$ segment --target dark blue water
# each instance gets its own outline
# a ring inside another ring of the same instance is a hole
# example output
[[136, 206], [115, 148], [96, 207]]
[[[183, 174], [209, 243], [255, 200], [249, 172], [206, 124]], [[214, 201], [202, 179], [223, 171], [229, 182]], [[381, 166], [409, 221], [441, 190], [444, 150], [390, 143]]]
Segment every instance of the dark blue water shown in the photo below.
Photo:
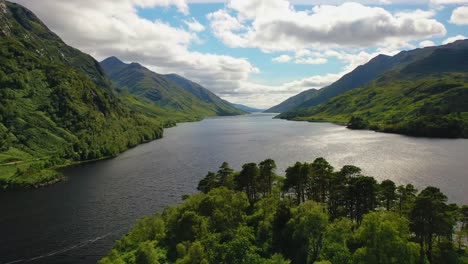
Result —
[[347, 164], [352, 164], [363, 168], [365, 173], [380, 179], [391, 179], [401, 184], [412, 183], [419, 187], [434, 185], [440, 187], [453, 202], [468, 204], [468, 140], [423, 139], [364, 131], [353, 131], [332, 124], [318, 123], [292, 122], [272, 119], [272, 115], [258, 114], [249, 116], [213, 118], [196, 123], [188, 123], [166, 130], [164, 138], [132, 149], [114, 159], [79, 165], [64, 170], [68, 180], [46, 188], [24, 192], [0, 193], [0, 263], [94, 263], [110, 250], [115, 240], [127, 232], [139, 217], [152, 214], [165, 206], [179, 203], [183, 194], [194, 193], [198, 182], [210, 170], [215, 171], [223, 161], [227, 161], [238, 170], [244, 163], [272, 158], [277, 161], [279, 173], [283, 173], [285, 168], [297, 161], [312, 161], [322, 155], [337, 168]]

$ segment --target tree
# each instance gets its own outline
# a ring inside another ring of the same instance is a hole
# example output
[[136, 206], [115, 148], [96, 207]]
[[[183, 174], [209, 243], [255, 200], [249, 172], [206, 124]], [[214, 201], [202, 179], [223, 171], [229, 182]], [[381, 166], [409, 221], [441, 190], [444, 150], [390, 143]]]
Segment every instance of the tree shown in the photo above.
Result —
[[227, 184], [228, 178], [232, 175], [234, 171], [229, 165], [227, 162], [223, 162], [218, 171], [219, 184], [222, 186], [226, 186]]
[[205, 177], [205, 178], [200, 181], [198, 185], [197, 190], [198, 190], [204, 193], [207, 193], [213, 189], [218, 187], [220, 186], [219, 182], [218, 177], [215, 173], [211, 172], [209, 172]]
[[312, 201], [308, 201], [301, 204], [292, 210], [293, 217], [288, 223], [289, 230], [292, 230], [292, 242], [296, 249], [295, 263], [313, 263], [317, 260], [320, 253], [323, 232], [326, 228], [328, 223], [328, 216], [322, 206]]
[[305, 201], [305, 192], [308, 181], [308, 171], [309, 165], [306, 163], [303, 164], [299, 162], [296, 162], [295, 165], [286, 169], [286, 178], [284, 184], [284, 191], [289, 192], [291, 189], [295, 192], [298, 205], [299, 204]]
[[336, 219], [347, 216], [346, 210], [346, 206], [347, 202], [346, 199], [346, 195], [348, 183], [350, 178], [355, 177], [360, 175], [361, 169], [355, 166], [349, 165], [345, 165], [341, 170], [337, 172], [332, 174], [331, 183], [331, 188], [329, 191], [328, 208], [330, 215], [331, 219]]
[[405, 215], [409, 215], [409, 211], [410, 211], [416, 197], [417, 191], [412, 184], [408, 184], [405, 186], [401, 185], [397, 187], [397, 192], [398, 208], [399, 214], [400, 216]]
[[459, 218], [458, 220], [460, 224], [459, 229], [457, 233], [457, 237], [458, 249], [461, 250], [465, 242], [468, 241], [468, 205], [463, 205], [463, 206], [459, 208]]
[[354, 238], [356, 243], [360, 245], [353, 255], [353, 263], [403, 264], [412, 264], [417, 262], [418, 258], [418, 245], [409, 241], [410, 236], [408, 220], [400, 217], [396, 214], [392, 212], [372, 212], [365, 215], [361, 225], [356, 231]]
[[371, 211], [375, 210], [377, 203], [377, 184], [376, 180], [372, 177], [362, 176], [358, 176], [360, 177], [350, 178], [349, 181], [346, 198], [347, 202], [347, 206], [350, 218], [358, 223], [358, 225], [361, 223], [363, 215]]
[[137, 250], [135, 255], [136, 255], [135, 263], [138, 264], [155, 264], [164, 263], [165, 261], [164, 253], [160, 250], [156, 250], [154, 243], [147, 241], [142, 243], [141, 243]]
[[266, 159], [259, 164], [260, 171], [260, 175], [261, 189], [264, 193], [264, 195], [266, 194], [270, 194], [272, 193], [272, 189], [273, 181], [275, 173], [274, 172], [277, 166], [276, 165], [275, 161], [271, 159]]
[[258, 167], [256, 163], [249, 163], [243, 165], [241, 172], [237, 175], [236, 179], [237, 187], [241, 190], [245, 191], [252, 205], [257, 199], [258, 195], [258, 180], [260, 172]]
[[205, 257], [205, 250], [202, 244], [198, 241], [196, 241], [189, 246], [187, 250], [184, 245], [180, 244], [183, 248], [184, 249], [181, 251], [189, 251], [176, 261], [176, 264], [209, 264]]
[[359, 117], [352, 116], [348, 124], [347, 123], [347, 128], [352, 129], [367, 129], [369, 125], [368, 122], [363, 119], [364, 118], [357, 116]]
[[327, 200], [329, 192], [331, 188], [331, 180], [334, 168], [323, 158], [317, 158], [311, 165], [311, 174], [312, 196], [314, 200], [321, 203], [325, 203]]
[[411, 225], [411, 229], [415, 234], [420, 246], [421, 263], [424, 263], [424, 257], [426, 257], [430, 263], [433, 263], [433, 250], [434, 238], [437, 236], [451, 237], [453, 233], [453, 227], [455, 223], [451, 209], [446, 203], [448, 198], [437, 188], [433, 187], [426, 187], [417, 197], [414, 205], [410, 214]]
[[391, 211], [390, 210], [393, 206], [393, 204], [397, 197], [396, 192], [396, 186], [394, 182], [390, 180], [384, 180], [380, 185], [380, 192], [381, 200], [384, 204], [387, 211]]
[[320, 255], [320, 259], [325, 261], [327, 260], [332, 263], [336, 263], [345, 264], [350, 263], [351, 259], [351, 253], [347, 245], [353, 234], [352, 230], [353, 224], [349, 219], [343, 218], [334, 221], [334, 222], [327, 226], [323, 239], [323, 244], [322, 249]]

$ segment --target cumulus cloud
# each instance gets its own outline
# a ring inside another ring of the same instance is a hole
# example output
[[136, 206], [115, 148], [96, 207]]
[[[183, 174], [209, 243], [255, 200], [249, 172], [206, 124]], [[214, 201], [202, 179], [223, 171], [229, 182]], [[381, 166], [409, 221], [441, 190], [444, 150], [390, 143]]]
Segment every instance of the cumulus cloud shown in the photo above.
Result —
[[468, 6], [464, 6], [454, 9], [449, 22], [458, 25], [468, 25]]
[[[191, 45], [199, 41], [197, 33], [205, 31], [205, 26], [190, 16], [189, 2], [219, 2], [224, 0], [73, 0], [13, 0], [32, 9], [52, 30], [56, 32], [68, 43], [100, 59], [110, 56], [116, 56], [127, 62], [136, 61], [160, 73], [177, 73], [202, 84], [227, 100], [262, 107], [269, 107], [307, 89], [319, 89], [330, 84], [359, 65], [363, 64], [380, 53], [392, 55], [402, 48], [412, 48], [409, 42], [444, 35], [446, 31], [444, 26], [434, 19], [432, 12], [418, 10], [411, 12], [391, 13], [381, 8], [390, 1], [358, 0], [362, 3], [345, 3], [341, 0], [294, 0], [289, 2], [285, 0], [226, 0], [226, 7], [206, 15], [213, 34], [229, 47], [258, 48], [266, 52], [279, 51], [289, 54], [276, 57], [272, 61], [311, 64], [321, 64], [336, 58], [345, 65], [331, 74], [317, 75], [276, 85], [264, 85], [252, 82], [252, 75], [261, 72], [248, 59], [219, 54], [204, 53], [191, 50]], [[138, 15], [138, 9], [174, 6], [182, 15], [182, 26], [176, 27], [162, 20], [151, 21]], [[302, 11], [297, 11], [292, 4], [327, 4], [311, 7]], [[408, 3], [403, 0], [391, 0], [392, 3]], [[413, 0], [427, 2], [449, 0]], [[371, 3], [373, 7], [363, 6]]]
[[325, 64], [329, 61], [325, 58], [316, 58], [311, 57], [307, 58], [299, 58], [295, 60], [295, 63], [300, 64], [315, 64], [313, 65], [321, 64]]
[[286, 55], [281, 55], [272, 59], [273, 62], [284, 63], [291, 61], [292, 58], [290, 56]]
[[468, 0], [430, 0], [430, 3], [435, 4], [441, 5], [454, 4], [463, 4], [468, 3]]
[[468, 39], [467, 38], [467, 37], [463, 35], [458, 35], [456, 36], [447, 38], [447, 39], [443, 41], [443, 44], [447, 44], [452, 43], [458, 40]]
[[197, 32], [201, 32], [205, 30], [205, 27], [195, 19], [193, 18], [190, 20], [185, 20], [183, 21], [191, 31]]
[[198, 40], [196, 32], [203, 29], [195, 20], [187, 19], [187, 25], [190, 30], [174, 27], [160, 20], [150, 21], [139, 16], [136, 8], [174, 5], [182, 12], [187, 13], [186, 5], [183, 0], [77, 0], [73, 1], [65, 0], [17, 0], [16, 2], [24, 5], [33, 10], [45, 23], [68, 43], [92, 55], [99, 60], [111, 56], [116, 56], [127, 62], [136, 61], [160, 73], [177, 73], [202, 84], [219, 94], [237, 89], [248, 79], [251, 74], [259, 72], [247, 59], [217, 54], [195, 52], [190, 50], [191, 43]]
[[209, 15], [212, 30], [217, 37], [227, 45], [231, 47], [250, 47], [259, 48], [265, 51], [291, 51], [310, 48], [314, 49], [327, 48], [363, 48], [390, 45], [436, 36], [442, 36], [446, 34], [445, 26], [433, 18], [434, 12], [418, 10], [393, 14], [380, 7], [370, 7], [357, 3], [345, 3], [337, 6], [331, 5], [322, 5], [314, 6], [311, 10], [297, 11], [291, 3], [285, 0], [229, 0], [226, 8]]
[[429, 40], [424, 40], [426, 41], [422, 41], [419, 43], [419, 47], [423, 48], [428, 47], [435, 46], [435, 43], [434, 42]]

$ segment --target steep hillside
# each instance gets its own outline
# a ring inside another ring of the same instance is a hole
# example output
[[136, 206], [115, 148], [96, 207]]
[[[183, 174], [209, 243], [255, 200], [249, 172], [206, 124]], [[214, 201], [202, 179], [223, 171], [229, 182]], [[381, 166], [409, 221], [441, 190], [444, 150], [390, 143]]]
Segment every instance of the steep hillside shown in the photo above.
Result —
[[318, 90], [314, 89], [309, 89], [311, 90], [304, 91], [294, 96], [289, 98], [278, 105], [277, 105], [263, 112], [268, 113], [281, 113], [286, 112], [298, 107], [299, 106], [310, 99], [312, 99], [318, 92]]
[[166, 76], [153, 72], [137, 63], [126, 64], [113, 56], [101, 62], [101, 65], [119, 90], [127, 92], [142, 101], [153, 104], [166, 110], [179, 112], [195, 116], [232, 115], [243, 114], [243, 112], [236, 109], [206, 89], [192, 82], [181, 77], [176, 78], [171, 75]]
[[93, 58], [67, 45], [44, 25], [34, 14], [22, 6], [1, 0], [0, 5], [0, 180], [0, 189], [28, 185], [35, 186], [55, 180], [57, 175], [51, 168], [72, 162], [110, 157], [142, 142], [157, 138], [163, 134], [160, 122], [133, 111], [118, 99], [102, 69]]
[[[312, 89], [303, 92], [266, 111], [267, 112], [273, 112], [282, 113], [300, 108], [316, 106], [336, 96], [361, 86], [375, 79], [381, 74], [405, 65], [430, 55], [437, 47], [429, 47], [421, 49], [417, 49], [409, 51], [404, 51], [394, 56], [379, 55], [371, 60], [367, 63], [358, 67], [354, 70], [344, 76], [334, 83], [319, 90]], [[450, 44], [445, 47], [457, 48], [457, 44]]]
[[238, 109], [234, 107], [228, 102], [220, 98], [213, 93], [207, 89], [198, 84], [176, 74], [169, 74], [164, 76], [187, 91], [191, 93], [201, 100], [211, 105], [215, 106], [215, 110], [218, 115], [234, 115], [245, 114], [246, 112]]
[[409, 64], [403, 65], [394, 70], [384, 74], [371, 83], [338, 96], [316, 107], [303, 108], [282, 114], [278, 117], [287, 119], [313, 121], [328, 121], [344, 123], [349, 123], [350, 128], [369, 128], [374, 130], [399, 133], [416, 136], [445, 137], [468, 137], [468, 40], [463, 40], [447, 46], [441, 46], [434, 49], [430, 55], [419, 59]]

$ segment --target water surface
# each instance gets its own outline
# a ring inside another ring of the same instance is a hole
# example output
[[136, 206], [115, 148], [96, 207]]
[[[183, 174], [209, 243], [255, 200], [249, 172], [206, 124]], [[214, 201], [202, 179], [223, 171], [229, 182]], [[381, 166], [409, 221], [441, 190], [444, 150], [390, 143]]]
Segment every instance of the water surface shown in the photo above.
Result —
[[381, 179], [391, 179], [400, 184], [412, 183], [421, 188], [430, 185], [440, 187], [453, 202], [468, 204], [468, 140], [414, 138], [398, 135], [348, 130], [344, 127], [326, 123], [293, 122], [273, 119], [271, 114], [256, 114], [247, 116], [210, 118], [198, 123], [187, 123], [165, 130], [165, 138], [133, 148], [114, 159], [78, 165], [64, 170], [68, 180], [46, 188], [24, 192], [0, 193], [0, 263], [94, 263], [110, 250], [115, 240], [127, 232], [139, 217], [152, 214], [167, 205], [178, 204], [183, 194], [196, 192], [196, 184], [210, 170], [215, 172], [223, 161], [227, 161], [237, 170], [246, 162], [259, 162], [270, 157], [277, 161], [279, 174], [296, 161], [312, 161], [318, 157], [324, 157], [337, 169], [346, 164], [351, 164], [363, 168], [365, 174]]

